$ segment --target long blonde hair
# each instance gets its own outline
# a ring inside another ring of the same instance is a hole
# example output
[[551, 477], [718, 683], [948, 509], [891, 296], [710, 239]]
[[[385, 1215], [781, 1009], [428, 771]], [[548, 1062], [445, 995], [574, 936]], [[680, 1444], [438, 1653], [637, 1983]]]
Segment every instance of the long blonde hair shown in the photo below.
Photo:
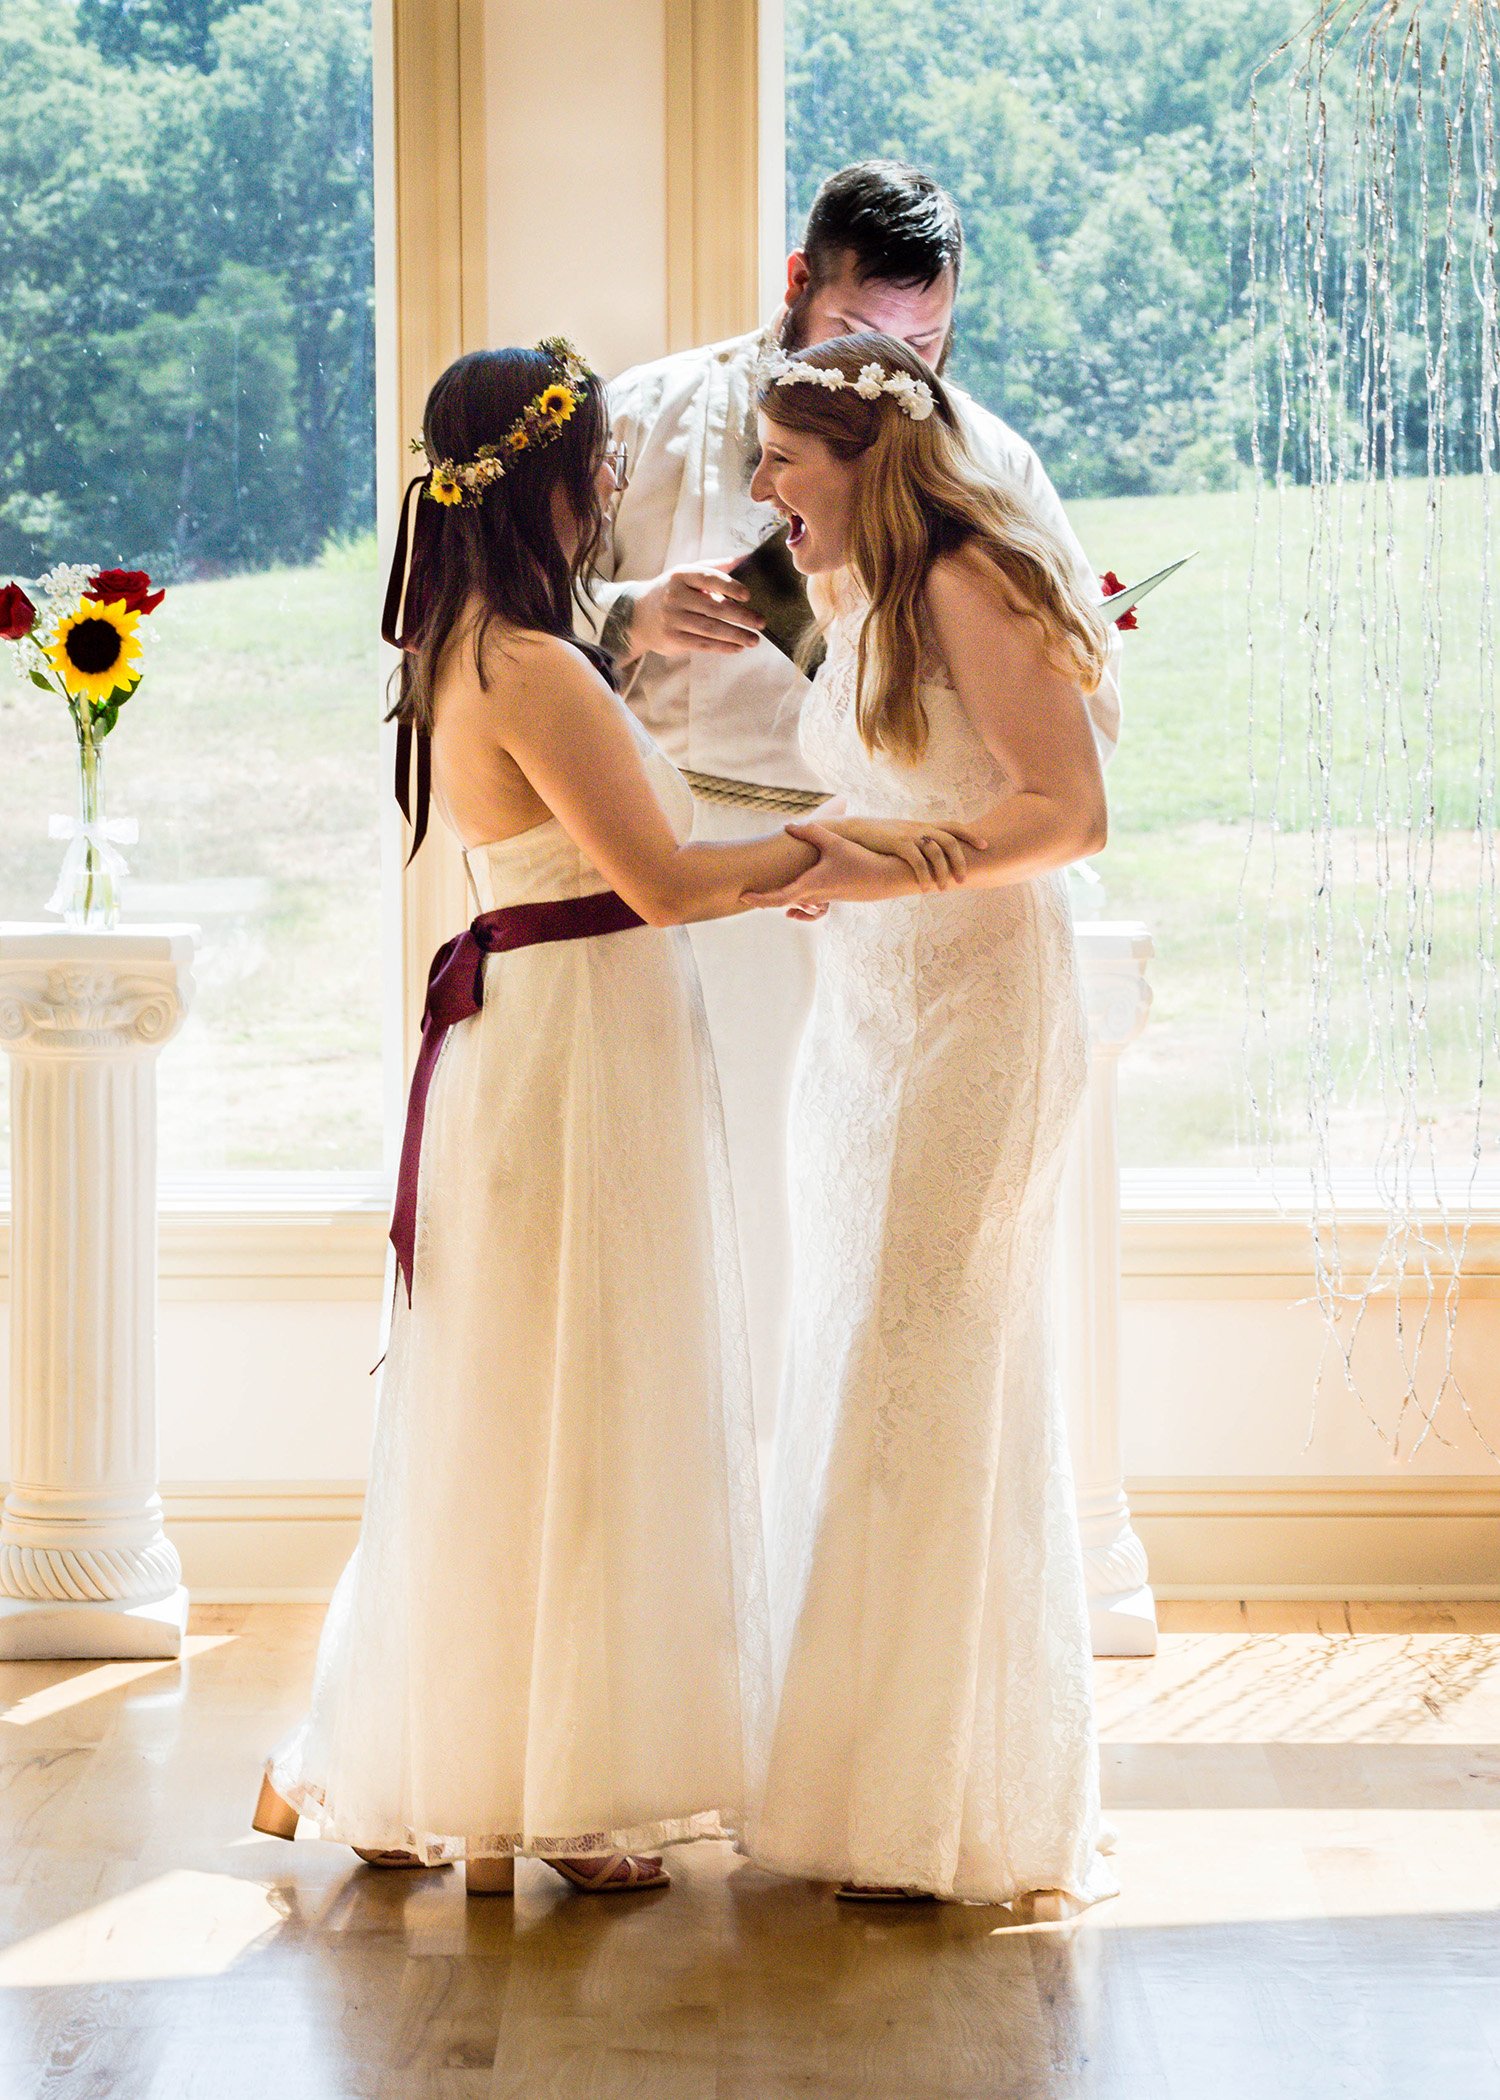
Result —
[[[1102, 615], [1081, 589], [1066, 548], [1035, 511], [1020, 487], [985, 472], [968, 445], [950, 394], [915, 352], [893, 337], [865, 331], [796, 351], [797, 361], [838, 370], [852, 383], [871, 362], [924, 381], [934, 397], [933, 414], [915, 421], [888, 394], [866, 399], [850, 384], [836, 391], [812, 382], [762, 383], [757, 405], [782, 428], [818, 436], [840, 460], [861, 462], [846, 564], [852, 583], [871, 608], [860, 632], [855, 717], [865, 748], [915, 763], [927, 745], [928, 723], [920, 692], [925, 645], [922, 604], [928, 575], [935, 561], [963, 546], [975, 546], [998, 571], [1008, 603], [1041, 628], [1048, 656], [1089, 692], [1097, 686], [1107, 658], [1107, 632]], [[811, 596], [822, 629], [838, 608], [837, 590], [814, 579]]]

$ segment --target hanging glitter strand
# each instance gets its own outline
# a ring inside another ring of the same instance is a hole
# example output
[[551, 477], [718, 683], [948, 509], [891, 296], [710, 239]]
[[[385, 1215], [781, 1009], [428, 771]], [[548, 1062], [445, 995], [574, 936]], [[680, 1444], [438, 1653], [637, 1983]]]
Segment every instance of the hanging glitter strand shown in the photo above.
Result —
[[[1497, 1162], [1492, 1087], [1500, 1044], [1495, 475], [1500, 454], [1500, 332], [1496, 265], [1498, 0], [1320, 0], [1313, 18], [1258, 69], [1252, 101], [1248, 276], [1253, 380], [1251, 455], [1256, 484], [1250, 589], [1250, 826], [1239, 895], [1247, 1079], [1258, 1158], [1284, 1190], [1288, 1143], [1298, 1139], [1308, 1183], [1315, 1297], [1325, 1320], [1321, 1387], [1331, 1365], [1392, 1453], [1412, 1454], [1430, 1437], [1500, 1457], [1478, 1423], [1455, 1366], [1460, 1287], [1476, 1203]], [[1355, 1364], [1374, 1360], [1362, 1338], [1378, 1305], [1394, 1342], [1402, 1389], [1396, 1408], [1367, 1400]], [[1257, 634], [1265, 551], [1263, 483], [1275, 521], [1275, 633]], [[1301, 1010], [1282, 1019], [1290, 986]]]

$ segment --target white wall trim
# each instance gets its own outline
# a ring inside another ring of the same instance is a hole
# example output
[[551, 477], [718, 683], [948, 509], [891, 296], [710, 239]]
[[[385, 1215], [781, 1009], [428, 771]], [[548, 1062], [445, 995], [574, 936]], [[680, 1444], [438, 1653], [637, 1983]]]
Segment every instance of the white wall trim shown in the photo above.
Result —
[[[1469, 1585], [1450, 1583], [1392, 1585], [1351, 1583], [1301, 1584], [1254, 1583], [1166, 1585], [1152, 1581], [1153, 1594], [1160, 1601], [1333, 1603], [1337, 1602], [1408, 1603], [1500, 1602], [1500, 1582]], [[271, 1597], [255, 1599], [234, 1597], [218, 1601], [280, 1601]]]
[[364, 1499], [364, 1483], [355, 1481], [212, 1482], [180, 1483], [163, 1487], [166, 1528], [184, 1563], [184, 1579], [193, 1597], [201, 1602], [325, 1602], [356, 1543]]
[[[380, 1299], [385, 1279], [388, 1197], [363, 1191], [346, 1199], [335, 1195], [200, 1208], [165, 1204], [160, 1215], [160, 1272], [163, 1297], [229, 1300]], [[1315, 1277], [1307, 1222], [1295, 1217], [1215, 1211], [1133, 1209], [1122, 1214], [1122, 1295], [1126, 1300], [1241, 1299], [1293, 1302], [1312, 1296]], [[1500, 1215], [1477, 1219], [1469, 1234], [1460, 1290], [1462, 1300], [1500, 1299]], [[1379, 1251], [1382, 1227], [1356, 1217], [1340, 1229], [1347, 1280], [1357, 1280]], [[10, 1269], [9, 1218], [0, 1212], [0, 1292], [8, 1286]], [[1409, 1296], [1426, 1291], [1421, 1273], [1411, 1273]], [[1445, 1271], [1435, 1255], [1432, 1268], [1440, 1283]]]
[[[164, 1185], [160, 1208], [160, 1269], [164, 1297], [211, 1299], [379, 1299], [384, 1286], [390, 1187], [388, 1176], [268, 1174]], [[1122, 1295], [1132, 1301], [1191, 1299], [1295, 1301], [1312, 1296], [1316, 1279], [1306, 1206], [1277, 1203], [1249, 1186], [1245, 1177], [1167, 1176], [1124, 1174], [1121, 1225]], [[1500, 1198], [1488, 1188], [1463, 1237], [1460, 1209], [1446, 1230], [1435, 1215], [1427, 1220], [1427, 1261], [1440, 1287], [1461, 1250], [1461, 1299], [1500, 1299]], [[1347, 1285], [1355, 1286], [1382, 1253], [1387, 1218], [1364, 1192], [1352, 1192], [1339, 1210], [1339, 1243]], [[10, 1270], [9, 1178], [0, 1172], [0, 1293], [8, 1286]], [[1426, 1280], [1414, 1258], [1404, 1294], [1425, 1296]]]
[[[1164, 1597], [1390, 1600], [1407, 1598], [1500, 1599], [1500, 1478], [1426, 1475], [1373, 1483], [1349, 1478], [1137, 1479], [1128, 1483], [1132, 1513], [1151, 1558], [1153, 1586]], [[190, 1591], [203, 1602], [325, 1600], [356, 1541], [364, 1494], [361, 1481], [176, 1482], [163, 1488], [167, 1533], [179, 1550]]]
[[[163, 1300], [250, 1301], [379, 1301], [384, 1291], [390, 1200], [377, 1176], [345, 1193], [332, 1185], [300, 1196], [293, 1188], [248, 1203], [244, 1198], [200, 1207], [165, 1204], [159, 1215], [158, 1270]], [[0, 1213], [0, 1298], [9, 1294], [11, 1234], [9, 1214]]]
[[[1373, 1480], [1366, 1476], [1206, 1478], [1137, 1476], [1128, 1483], [1132, 1512], [1155, 1517], [1233, 1519], [1245, 1517], [1311, 1520], [1388, 1519], [1396, 1512], [1407, 1518], [1480, 1519], [1500, 1523], [1500, 1476], [1458, 1475], [1411, 1475]], [[1500, 1560], [1497, 1556], [1496, 1579], [1500, 1583]]]
[[[1316, 1271], [1308, 1213], [1241, 1201], [1160, 1203], [1137, 1197], [1124, 1203], [1121, 1225], [1123, 1291], [1126, 1298], [1256, 1298], [1291, 1300], [1312, 1295]], [[1426, 1221], [1426, 1261], [1439, 1288], [1458, 1266], [1461, 1299], [1500, 1298], [1500, 1212], [1490, 1208], [1473, 1216], [1465, 1239], [1459, 1215], [1446, 1230], [1436, 1218]], [[1385, 1215], [1362, 1204], [1339, 1213], [1338, 1238], [1346, 1285], [1356, 1284], [1382, 1256], [1388, 1231]], [[1424, 1296], [1428, 1285], [1415, 1249], [1402, 1290], [1409, 1297]]]
[[1147, 1551], [1154, 1589], [1163, 1597], [1399, 1598], [1409, 1596], [1500, 1599], [1500, 1476], [1406, 1476], [1378, 1480], [1339, 1478], [1138, 1478], [1127, 1482], [1132, 1518]]

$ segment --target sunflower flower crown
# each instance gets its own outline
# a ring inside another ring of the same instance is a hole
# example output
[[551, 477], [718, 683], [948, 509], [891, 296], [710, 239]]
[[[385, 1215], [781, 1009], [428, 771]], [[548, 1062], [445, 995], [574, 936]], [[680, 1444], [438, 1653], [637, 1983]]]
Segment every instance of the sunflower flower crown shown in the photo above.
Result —
[[[482, 445], [472, 461], [432, 460], [423, 495], [446, 507], [481, 503], [487, 490], [504, 477], [510, 465], [526, 454], [557, 440], [589, 390], [589, 370], [571, 344], [561, 338], [546, 338], [536, 346], [551, 359], [561, 375], [536, 394], [497, 443]], [[420, 436], [410, 441], [413, 453], [426, 454], [426, 444]]]
[[867, 362], [853, 379], [836, 367], [818, 365], [772, 350], [761, 368], [765, 383], [775, 386], [806, 384], [820, 386], [829, 391], [851, 390], [866, 400], [877, 400], [883, 395], [893, 398], [903, 414], [916, 423], [931, 417], [935, 404], [933, 392], [927, 382], [903, 370], [889, 371], [878, 362]]

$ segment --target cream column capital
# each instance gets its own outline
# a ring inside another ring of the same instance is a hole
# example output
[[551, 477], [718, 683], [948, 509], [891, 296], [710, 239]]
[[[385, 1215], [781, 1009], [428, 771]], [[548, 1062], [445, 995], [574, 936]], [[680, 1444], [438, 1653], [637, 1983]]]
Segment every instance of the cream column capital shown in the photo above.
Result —
[[89, 932], [0, 922], [0, 1049], [25, 1057], [117, 1056], [158, 1051], [180, 1027], [193, 991], [190, 969], [196, 930], [176, 927]]
[[1152, 992], [1146, 973], [1155, 945], [1145, 924], [1126, 921], [1083, 921], [1075, 924], [1075, 937], [1081, 962], [1085, 1003], [1093, 1051], [1118, 1057], [1145, 1029], [1152, 1002]]

